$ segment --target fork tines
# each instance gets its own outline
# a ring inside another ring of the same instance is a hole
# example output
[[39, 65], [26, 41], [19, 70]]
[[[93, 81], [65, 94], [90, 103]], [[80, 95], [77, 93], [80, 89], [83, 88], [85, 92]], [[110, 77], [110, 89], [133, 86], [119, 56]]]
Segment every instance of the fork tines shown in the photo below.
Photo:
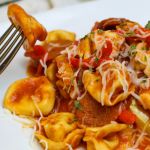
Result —
[[22, 45], [26, 38], [25, 37], [23, 34], [23, 32], [19, 26], [17, 27], [13, 24], [11, 24], [11, 25], [2, 36], [0, 39], [0, 75], [9, 64], [16, 54], [17, 53], [19, 49]]

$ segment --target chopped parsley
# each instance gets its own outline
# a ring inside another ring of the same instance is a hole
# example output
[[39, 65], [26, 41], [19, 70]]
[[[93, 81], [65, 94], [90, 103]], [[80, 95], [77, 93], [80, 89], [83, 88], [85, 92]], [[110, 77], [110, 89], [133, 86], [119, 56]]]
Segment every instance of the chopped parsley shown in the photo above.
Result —
[[103, 30], [102, 29], [98, 29], [97, 32], [99, 34], [103, 32]]
[[147, 57], [145, 55], [144, 60], [147, 61]]
[[127, 37], [134, 36], [136, 34], [132, 31], [128, 32], [124, 35]]
[[76, 100], [75, 102], [74, 100], [74, 107], [79, 110], [81, 110], [81, 106], [80, 101]]
[[145, 28], [150, 29], [150, 21], [148, 21], [148, 22], [145, 27]]
[[98, 62], [99, 60], [99, 58], [97, 56], [95, 59], [95, 62]]
[[80, 85], [81, 85], [82, 81], [80, 80], [78, 80], [77, 84]]
[[72, 86], [74, 83], [74, 78], [73, 76], [70, 80]]
[[130, 48], [132, 50], [136, 49], [136, 45], [131, 45]]

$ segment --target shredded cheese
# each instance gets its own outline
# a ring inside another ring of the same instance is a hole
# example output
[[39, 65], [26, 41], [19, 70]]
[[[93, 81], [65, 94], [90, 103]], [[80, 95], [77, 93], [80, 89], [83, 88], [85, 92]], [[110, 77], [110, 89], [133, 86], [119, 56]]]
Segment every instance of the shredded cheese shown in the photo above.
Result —
[[69, 150], [73, 150], [72, 146], [70, 144], [66, 143], [67, 147], [68, 145]]
[[48, 150], [49, 149], [47, 141], [46, 141], [42, 139], [42, 140], [39, 141], [39, 143], [43, 143], [45, 146], [45, 150]]
[[74, 87], [74, 89], [70, 96], [72, 96], [70, 97], [74, 99], [76, 96], [77, 94], [77, 96], [81, 94], [80, 93], [76, 79], [73, 80], [74, 85], [73, 83]]
[[97, 52], [96, 50], [96, 55], [99, 59], [101, 57], [102, 53], [101, 49], [103, 48], [106, 42], [106, 39], [104, 38], [105, 37], [97, 34], [99, 33], [95, 32], [94, 37], [94, 41], [96, 48]]
[[42, 66], [44, 69], [44, 73], [46, 76], [47, 67], [46, 63], [48, 56], [48, 51], [44, 56], [43, 60], [41, 59], [39, 60], [41, 61], [39, 61]]
[[31, 139], [30, 139], [29, 143], [31, 146], [32, 148], [33, 146], [34, 141], [35, 137], [36, 128], [36, 124], [33, 129], [33, 131], [31, 135]]
[[40, 124], [42, 117], [43, 119], [43, 115], [42, 112], [37, 104], [36, 100], [38, 99], [34, 96], [31, 96], [31, 100], [32, 99], [34, 104], [40, 115], [39, 119], [37, 120], [37, 124], [39, 128], [39, 131], [41, 131], [42, 127], [41, 126], [41, 122]]
[[84, 98], [87, 93], [87, 90], [85, 90], [85, 91], [82, 95], [77, 97], [77, 100], [80, 100]]
[[145, 131], [148, 125], [149, 125], [149, 120], [145, 125], [142, 131], [139, 136], [136, 140], [134, 145], [130, 148], [129, 147], [129, 149], [133, 148], [131, 149], [138, 149], [138, 148], [141, 143], [141, 142], [146, 134]]
[[[123, 62], [122, 65], [119, 61], [115, 60], [116, 61], [110, 60], [109, 61], [103, 62], [97, 69], [101, 75], [102, 79], [102, 86], [103, 84], [101, 95], [101, 104], [104, 105], [104, 100], [106, 88], [107, 83], [109, 79], [106, 77], [110, 77], [110, 73], [111, 75], [113, 71], [115, 73], [117, 74], [117, 78], [121, 84], [124, 92], [126, 95], [127, 91], [128, 93], [129, 85], [126, 78], [126, 72], [127, 70]], [[109, 95], [108, 97], [109, 99], [108, 99], [110, 102], [110, 99], [112, 96], [115, 91], [115, 89], [112, 84], [112, 90]], [[106, 65], [110, 65], [109, 68], [108, 67], [105, 71], [104, 69]]]
[[131, 95], [136, 99], [140, 101], [141, 101], [141, 100], [140, 96], [133, 92], [131, 92]]

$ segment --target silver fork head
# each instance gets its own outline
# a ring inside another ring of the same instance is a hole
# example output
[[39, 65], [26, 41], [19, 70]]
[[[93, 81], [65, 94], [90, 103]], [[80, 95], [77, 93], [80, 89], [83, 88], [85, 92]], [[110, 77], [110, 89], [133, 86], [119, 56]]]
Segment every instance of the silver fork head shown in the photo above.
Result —
[[3, 72], [12, 60], [24, 42], [26, 38], [25, 37], [23, 33], [23, 32], [19, 26], [17, 27], [16, 28], [14, 24], [11, 24], [11, 25], [1, 37], [0, 40], [0, 75]]

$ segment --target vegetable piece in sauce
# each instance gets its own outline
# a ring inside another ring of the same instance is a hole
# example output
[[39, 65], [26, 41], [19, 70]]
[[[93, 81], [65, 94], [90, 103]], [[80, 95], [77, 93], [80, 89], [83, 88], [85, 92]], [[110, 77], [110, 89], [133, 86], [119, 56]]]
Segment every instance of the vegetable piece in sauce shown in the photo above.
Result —
[[132, 102], [130, 106], [130, 110], [136, 115], [136, 123], [139, 128], [143, 130], [145, 126], [147, 126], [145, 130], [150, 136], [150, 124], [149, 119], [150, 121], [150, 116], [141, 109], [140, 108], [137, 104], [135, 100], [132, 100]]

